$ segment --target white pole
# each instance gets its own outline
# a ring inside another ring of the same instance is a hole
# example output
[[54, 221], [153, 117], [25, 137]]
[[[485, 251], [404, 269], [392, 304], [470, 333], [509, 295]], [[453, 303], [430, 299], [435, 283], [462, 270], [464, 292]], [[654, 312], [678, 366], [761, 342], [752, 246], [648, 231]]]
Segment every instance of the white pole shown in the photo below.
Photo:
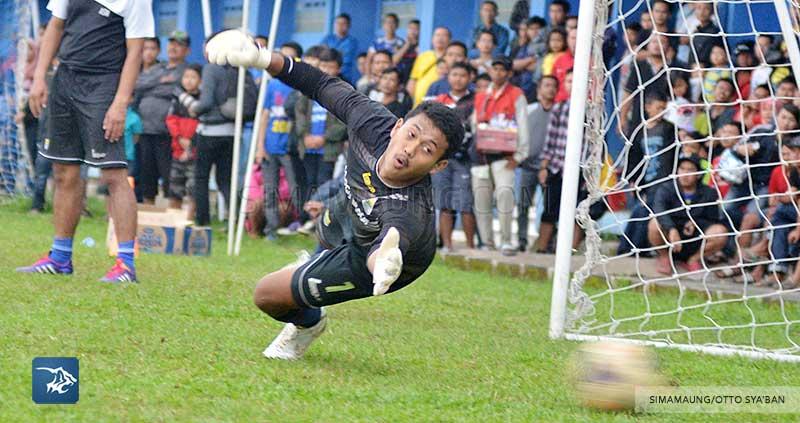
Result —
[[567, 144], [565, 153], [559, 221], [551, 306], [550, 329], [549, 333], [551, 338], [559, 338], [563, 336], [566, 313], [567, 291], [570, 274], [571, 257], [580, 168], [579, 163], [581, 151], [588, 91], [589, 71], [593, 29], [595, 17], [595, 2], [581, 1], [579, 7], [576, 50], [573, 71], [573, 82], [570, 103]]
[[789, 13], [785, 0], [776, 0], [774, 1], [784, 41], [786, 42], [793, 73], [795, 75], [800, 75], [800, 50], [798, 47], [797, 37], [792, 25], [791, 19]]
[[34, 0], [30, 2], [30, 11], [32, 18], [33, 31], [32, 31], [34, 39], [38, 40], [38, 34], [40, 23], [40, 13], [39, 9], [38, 0]]
[[[240, 206], [235, 242], [234, 255], [238, 256], [240, 252], [244, 229], [247, 201], [252, 173], [252, 166], [258, 142], [264, 141], [257, 138], [261, 128], [261, 115], [263, 111], [263, 104], [266, 96], [268, 80], [271, 79], [271, 76], [265, 69], [262, 74], [255, 117], [248, 156], [246, 163], [247, 167], [243, 184], [243, 197]], [[280, 13], [282, 5], [282, 0], [276, 0], [273, 7], [268, 43], [267, 48], [270, 51], [274, 50]]]
[[[235, 222], [236, 212], [240, 147], [243, 125], [243, 109], [245, 77], [247, 70], [245, 67], [239, 67], [237, 86], [237, 95], [233, 152], [233, 160], [231, 174], [230, 190], [228, 208], [228, 212], [227, 253], [229, 256], [233, 254]], [[247, 29], [249, 14], [250, 0], [244, 0], [242, 7], [242, 23], [241, 30], [247, 33]]]
[[202, 11], [203, 21], [204, 34], [206, 38], [210, 36], [213, 33], [212, 18], [209, 0], [201, 0], [201, 7]]

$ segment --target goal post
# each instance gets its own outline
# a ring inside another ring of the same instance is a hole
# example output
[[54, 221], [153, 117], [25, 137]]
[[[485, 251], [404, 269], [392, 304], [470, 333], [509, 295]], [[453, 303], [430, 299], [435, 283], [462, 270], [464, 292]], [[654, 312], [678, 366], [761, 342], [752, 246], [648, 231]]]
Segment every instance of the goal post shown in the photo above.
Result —
[[[800, 91], [790, 74], [800, 79], [800, 52], [797, 41], [800, 10], [798, 0], [691, 0], [580, 2], [554, 270], [549, 331], [550, 338], [584, 341], [609, 340], [713, 354], [800, 362], [800, 289], [798, 252], [800, 244], [786, 235], [800, 227], [800, 201], [794, 175], [800, 172], [800, 135], [800, 114], [787, 118], [800, 104]], [[649, 14], [650, 35], [633, 42], [627, 32], [644, 12]], [[610, 196], [625, 196], [628, 210], [622, 212], [611, 206]], [[773, 189], [762, 182], [782, 174], [785, 187]], [[619, 47], [611, 58], [606, 44], [612, 36]], [[573, 250], [574, 230], [582, 231], [583, 243]], [[765, 77], [767, 83], [749, 84]], [[710, 23], [702, 14], [711, 12]], [[663, 23], [665, 7], [669, 22]]]

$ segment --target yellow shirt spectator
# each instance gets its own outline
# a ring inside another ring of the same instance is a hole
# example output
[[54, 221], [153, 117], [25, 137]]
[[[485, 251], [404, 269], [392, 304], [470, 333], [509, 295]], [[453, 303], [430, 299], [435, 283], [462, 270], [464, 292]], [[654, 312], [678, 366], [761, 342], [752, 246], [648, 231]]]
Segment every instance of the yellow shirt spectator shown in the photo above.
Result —
[[439, 77], [436, 64], [438, 60], [435, 51], [429, 50], [419, 55], [415, 61], [409, 78], [416, 81], [415, 89], [413, 95], [415, 107], [422, 102], [431, 84], [440, 78]]

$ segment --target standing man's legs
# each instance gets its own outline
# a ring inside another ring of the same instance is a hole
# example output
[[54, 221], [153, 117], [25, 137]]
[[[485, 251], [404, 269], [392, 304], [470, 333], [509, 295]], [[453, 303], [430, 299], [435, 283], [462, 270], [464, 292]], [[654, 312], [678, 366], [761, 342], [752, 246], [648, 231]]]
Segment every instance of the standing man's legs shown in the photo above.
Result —
[[136, 202], [133, 190], [127, 179], [127, 168], [109, 168], [101, 170], [101, 178], [103, 183], [108, 185], [111, 216], [114, 221], [115, 232], [118, 242], [122, 243], [134, 240], [136, 232], [137, 220]]
[[511, 248], [511, 235], [513, 214], [515, 205], [514, 194], [515, 171], [506, 167], [509, 160], [499, 160], [491, 164], [492, 177], [495, 184], [494, 192], [501, 232], [501, 246], [504, 254], [512, 254], [515, 252]]
[[217, 184], [225, 200], [226, 206], [230, 211], [230, 207], [236, 207], [231, 202], [230, 189], [233, 158], [233, 137], [213, 137], [212, 140], [214, 144], [213, 150], [215, 151], [216, 179]]
[[158, 180], [159, 176], [158, 157], [158, 148], [159, 136], [151, 134], [141, 134], [139, 141], [141, 155], [139, 161], [139, 185], [140, 185], [144, 203], [149, 204], [154, 204], [158, 191]]
[[42, 156], [36, 156], [35, 169], [34, 187], [33, 200], [31, 210], [34, 211], [43, 211], [45, 206], [45, 199], [48, 179], [52, 171], [52, 164], [49, 159]]
[[[279, 176], [282, 160], [277, 155], [270, 155], [262, 164], [262, 175], [264, 183], [264, 195], [265, 207], [266, 225], [264, 231], [269, 240], [276, 239], [277, 235], [275, 231], [278, 229], [280, 220], [279, 216], [278, 199]], [[289, 174], [288, 168], [286, 173]]]
[[196, 223], [200, 226], [208, 226], [210, 222], [209, 187], [209, 179], [214, 157], [214, 152], [211, 148], [212, 144], [208, 137], [201, 135], [196, 136], [197, 144], [197, 159], [195, 165], [195, 188], [194, 192], [196, 208]]
[[492, 225], [492, 197], [494, 189], [489, 170], [489, 165], [478, 165], [471, 168], [472, 185], [474, 200], [474, 212], [480, 237], [485, 246], [491, 249], [494, 248], [494, 237]]
[[532, 170], [521, 168], [519, 173], [520, 179], [520, 191], [517, 204], [518, 208], [518, 235], [519, 249], [522, 253], [527, 250], [528, 243], [529, 221], [529, 216], [530, 208], [533, 202], [538, 183], [537, 178], [537, 173]]
[[[300, 214], [304, 213], [303, 208], [302, 196], [300, 190], [298, 182], [298, 178], [295, 172], [291, 157], [287, 154], [275, 156], [279, 162], [279, 166], [283, 168], [290, 192], [290, 200], [293, 206], [297, 209]], [[276, 176], [274, 180], [278, 181], [278, 176]]]
[[158, 177], [162, 180], [162, 188], [164, 197], [168, 197], [170, 193], [169, 186], [172, 157], [171, 148], [171, 139], [168, 133], [163, 135], [159, 135], [155, 146], [156, 152], [156, 165], [158, 173]]
[[80, 176], [81, 165], [77, 164], [72, 164], [54, 163], [53, 167], [55, 186], [54, 193], [53, 206], [54, 210], [53, 217], [55, 233], [55, 238], [73, 238], [77, 226], [79, 221], [82, 209], [83, 197], [83, 183]]

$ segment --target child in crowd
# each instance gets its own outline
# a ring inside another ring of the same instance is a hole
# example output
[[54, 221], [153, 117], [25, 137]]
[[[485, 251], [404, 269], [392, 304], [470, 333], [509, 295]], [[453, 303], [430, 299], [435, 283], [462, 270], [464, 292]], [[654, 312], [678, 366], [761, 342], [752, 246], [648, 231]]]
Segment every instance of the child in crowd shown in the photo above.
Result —
[[479, 74], [475, 79], [475, 93], [485, 92], [488, 88], [491, 83], [491, 79], [488, 74]]
[[541, 66], [539, 72], [541, 76], [552, 75], [554, 64], [558, 58], [567, 53], [567, 34], [562, 28], [554, 28], [548, 35], [548, 50], [541, 62]]
[[666, 113], [664, 119], [677, 127], [677, 128], [692, 133], [695, 129], [696, 112], [695, 107], [690, 105], [690, 101], [687, 99], [691, 97], [689, 90], [690, 86], [688, 76], [685, 72], [673, 72], [670, 78], [674, 96], [668, 103]]
[[712, 147], [712, 160], [711, 165], [713, 177], [708, 181], [708, 185], [718, 190], [721, 199], [725, 197], [730, 189], [731, 182], [736, 182], [730, 180], [729, 173], [720, 169], [724, 157], [728, 157], [732, 153], [731, 149], [739, 143], [741, 138], [741, 130], [738, 124], [732, 122], [726, 124], [717, 130], [714, 135], [714, 139]]
[[[487, 30], [485, 30], [480, 33], [476, 42], [476, 47], [480, 56], [471, 60], [470, 64], [477, 70], [478, 74], [486, 74], [491, 68], [491, 63], [493, 59], [493, 52], [496, 46], [496, 39], [494, 34]], [[441, 69], [439, 72], [439, 78], [443, 77]], [[444, 76], [447, 76], [447, 70], [444, 68]]]
[[[184, 197], [188, 196], [192, 199], [194, 186], [194, 170], [197, 154], [192, 142], [199, 121], [190, 115], [189, 111], [176, 97], [166, 118], [166, 124], [172, 139], [172, 162], [170, 172], [170, 190], [169, 195], [171, 208], [181, 208]], [[198, 65], [192, 64], [185, 69], [181, 79], [181, 86], [178, 90], [199, 99], [202, 68]], [[193, 215], [193, 200], [190, 200], [190, 219]]]
[[[717, 99], [714, 90], [719, 80], [731, 78], [730, 64], [727, 52], [723, 45], [717, 44], [712, 47], [710, 57], [711, 68], [704, 71], [703, 82], [703, 93], [707, 102], [712, 103]], [[733, 96], [737, 97], [738, 95]]]

